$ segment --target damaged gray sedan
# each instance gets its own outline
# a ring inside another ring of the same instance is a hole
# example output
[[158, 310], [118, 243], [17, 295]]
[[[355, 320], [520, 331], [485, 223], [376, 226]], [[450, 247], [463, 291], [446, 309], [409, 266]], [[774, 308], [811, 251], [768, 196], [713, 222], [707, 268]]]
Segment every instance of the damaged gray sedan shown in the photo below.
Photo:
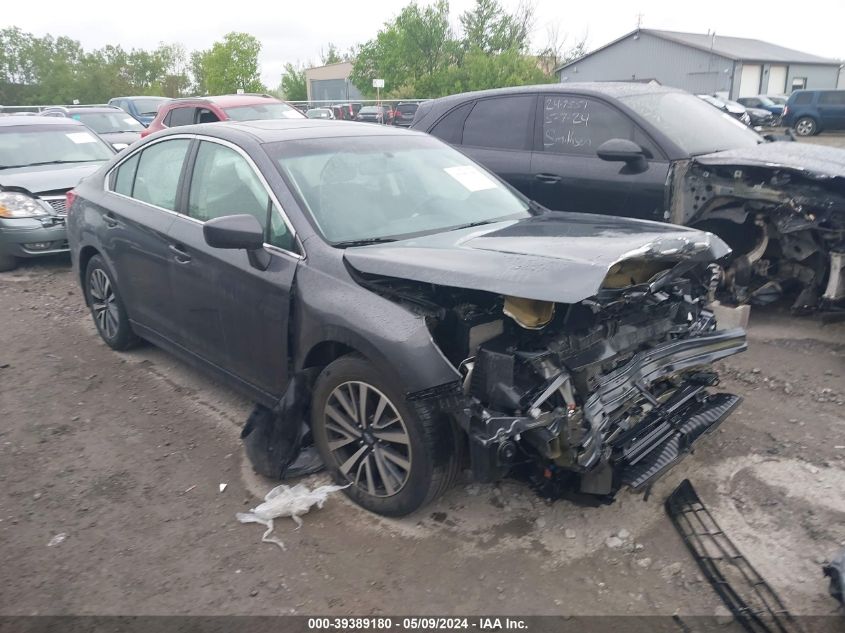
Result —
[[727, 418], [740, 398], [712, 390], [719, 382], [712, 363], [746, 349], [744, 330], [720, 330], [708, 305], [720, 276], [718, 264], [731, 251], [719, 238], [703, 231], [644, 221], [549, 211], [526, 200], [484, 169], [437, 139], [407, 131], [319, 121], [263, 121], [184, 127], [151, 136], [83, 182], [74, 193], [67, 224], [73, 260], [100, 336], [114, 349], [126, 349], [143, 337], [213, 374], [261, 404], [245, 430], [248, 453], [259, 471], [283, 477], [302, 447], [312, 440], [329, 472], [351, 498], [370, 511], [392, 516], [410, 513], [445, 491], [466, 463], [480, 481], [494, 480], [519, 467], [586, 493], [608, 497], [625, 485], [641, 489], [683, 457], [697, 439]]

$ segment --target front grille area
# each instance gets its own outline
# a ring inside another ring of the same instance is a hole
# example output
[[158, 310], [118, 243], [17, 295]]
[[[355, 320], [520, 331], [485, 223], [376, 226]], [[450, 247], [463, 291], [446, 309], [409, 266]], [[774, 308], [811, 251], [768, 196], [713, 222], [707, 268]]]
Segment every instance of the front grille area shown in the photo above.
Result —
[[63, 196], [53, 196], [41, 198], [50, 205], [57, 214], [62, 216], [66, 215], [66, 198]]

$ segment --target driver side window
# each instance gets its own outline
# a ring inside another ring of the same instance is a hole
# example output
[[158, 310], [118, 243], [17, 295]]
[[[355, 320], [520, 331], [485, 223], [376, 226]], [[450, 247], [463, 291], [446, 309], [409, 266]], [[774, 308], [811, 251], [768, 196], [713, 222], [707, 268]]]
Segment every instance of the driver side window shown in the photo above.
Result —
[[595, 100], [574, 95], [544, 96], [542, 115], [542, 147], [545, 152], [594, 156], [598, 147], [607, 140], [619, 138], [633, 141], [643, 147], [649, 159], [659, 155], [654, 145], [629, 118], [614, 108]]
[[252, 167], [238, 152], [217, 143], [201, 141], [193, 170], [188, 199], [187, 215], [203, 222], [218, 217], [239, 214], [253, 215], [265, 229], [265, 242], [292, 252], [297, 252], [295, 241], [263, 184]]

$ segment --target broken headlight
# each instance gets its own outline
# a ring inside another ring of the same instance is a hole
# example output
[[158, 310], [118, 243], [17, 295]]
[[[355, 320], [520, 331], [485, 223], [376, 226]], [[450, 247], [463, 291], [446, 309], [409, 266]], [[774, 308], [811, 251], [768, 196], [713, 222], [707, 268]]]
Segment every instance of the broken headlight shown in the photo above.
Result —
[[45, 202], [41, 200], [19, 192], [0, 192], [0, 218], [29, 218], [46, 216], [51, 214], [51, 207]]

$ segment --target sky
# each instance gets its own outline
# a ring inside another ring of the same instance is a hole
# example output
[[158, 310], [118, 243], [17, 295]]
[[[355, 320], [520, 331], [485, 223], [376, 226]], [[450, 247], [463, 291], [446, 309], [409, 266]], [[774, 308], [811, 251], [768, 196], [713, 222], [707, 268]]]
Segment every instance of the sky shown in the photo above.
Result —
[[[205, 49], [231, 31], [243, 31], [256, 35], [263, 45], [260, 60], [262, 80], [270, 89], [278, 86], [285, 62], [319, 62], [321, 52], [330, 41], [343, 50], [374, 37], [381, 25], [396, 15], [404, 4], [403, 0], [364, 3], [353, 0], [279, 0], [272, 2], [254, 0], [187, 2], [176, 0], [145, 0], [141, 3], [118, 4], [93, 0], [20, 2], [8, 0], [0, 13], [0, 27], [17, 26], [36, 35], [66, 35], [80, 41], [85, 50], [118, 43], [124, 48], [155, 48], [159, 42], [181, 42], [188, 50]], [[634, 29], [639, 18], [643, 27], [672, 30], [756, 38], [825, 57], [845, 59], [845, 3], [841, 0], [801, 0], [801, 15], [812, 16], [808, 21], [796, 20], [793, 3], [789, 12], [780, 11], [775, 1], [711, 0], [535, 0], [536, 21], [532, 44], [539, 49], [548, 41], [548, 31], [553, 28], [573, 42], [586, 35], [589, 50], [600, 46]], [[450, 0], [452, 21], [457, 27], [458, 15], [472, 6], [475, 0]], [[520, 0], [500, 0], [506, 8], [514, 9]], [[419, 0], [419, 4], [430, 4], [430, 0]]]

